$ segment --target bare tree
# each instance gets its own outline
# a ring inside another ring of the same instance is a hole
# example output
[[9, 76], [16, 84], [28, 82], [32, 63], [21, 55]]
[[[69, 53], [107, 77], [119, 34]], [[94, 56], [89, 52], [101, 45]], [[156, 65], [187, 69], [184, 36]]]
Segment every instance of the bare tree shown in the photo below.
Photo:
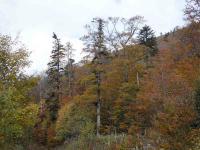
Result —
[[184, 12], [186, 16], [186, 19], [190, 21], [191, 22], [200, 22], [200, 0], [186, 0], [187, 4], [186, 3], [186, 7], [184, 11]]
[[71, 43], [69, 42], [67, 42], [65, 48], [65, 49], [67, 53], [66, 56], [67, 54], [67, 66], [66, 66], [68, 81], [68, 95], [71, 97], [73, 97], [73, 87], [74, 83], [73, 85], [74, 70], [73, 63], [76, 61], [72, 58], [73, 56], [73, 52], [74, 50]]
[[143, 17], [139, 16], [135, 16], [128, 19], [116, 17], [109, 17], [106, 22], [105, 27], [105, 36], [107, 44], [110, 50], [115, 52], [117, 53], [120, 49], [124, 48], [128, 45], [134, 44], [136, 43], [135, 36], [140, 27], [140, 25], [144, 22]]
[[198, 57], [200, 57], [200, 31], [199, 33], [200, 27], [200, 0], [186, 0], [187, 3], [184, 11], [186, 19], [190, 23], [185, 30], [184, 34], [181, 36], [181, 40], [186, 46], [189, 45], [190, 45], [191, 49], [190, 54], [194, 55]]

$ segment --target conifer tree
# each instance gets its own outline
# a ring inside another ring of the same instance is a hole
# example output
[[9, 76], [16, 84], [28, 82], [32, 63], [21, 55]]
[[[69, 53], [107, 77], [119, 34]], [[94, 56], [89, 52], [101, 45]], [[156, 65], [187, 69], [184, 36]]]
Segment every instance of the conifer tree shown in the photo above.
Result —
[[157, 53], [158, 50], [157, 45], [156, 38], [154, 34], [154, 32], [149, 26], [145, 25], [139, 32], [138, 38], [139, 44], [144, 45], [149, 48], [148, 55], [153, 56]]
[[97, 122], [96, 126], [97, 130], [97, 136], [101, 135], [100, 134], [100, 127], [101, 123], [100, 118], [101, 101], [101, 81], [103, 69], [102, 66], [106, 61], [106, 59], [108, 55], [105, 44], [104, 27], [104, 21], [100, 18], [94, 18], [93, 21], [92, 21], [95, 28], [95, 30], [91, 30], [90, 26], [87, 26], [88, 30], [88, 35], [84, 36], [82, 40], [85, 41], [86, 48], [84, 49], [87, 53], [88, 51], [91, 56], [92, 54], [92, 72], [94, 73], [96, 81], [96, 94], [97, 100], [96, 98], [97, 116]]
[[47, 101], [46, 101], [50, 116], [51, 121], [55, 121], [57, 118], [57, 113], [59, 108], [59, 104], [61, 93], [60, 85], [61, 81], [60, 80], [64, 69], [63, 66], [63, 59], [65, 56], [65, 50], [63, 47], [63, 46], [55, 33], [53, 33], [54, 44], [51, 56], [51, 60], [48, 64], [48, 68], [47, 72], [49, 88], [48, 89], [48, 96]]

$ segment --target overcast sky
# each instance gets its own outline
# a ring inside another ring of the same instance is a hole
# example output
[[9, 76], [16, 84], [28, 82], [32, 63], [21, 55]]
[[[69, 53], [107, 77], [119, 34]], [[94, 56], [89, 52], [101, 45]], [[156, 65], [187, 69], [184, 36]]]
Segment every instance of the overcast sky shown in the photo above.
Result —
[[184, 25], [183, 16], [183, 11], [185, 3], [184, 0], [0, 0], [0, 34], [8, 34], [14, 37], [20, 32], [20, 39], [32, 53], [30, 58], [33, 63], [29, 69], [32, 73], [41, 71], [47, 68], [46, 64], [48, 63], [52, 47], [52, 32], [55, 32], [61, 38], [63, 43], [70, 41], [72, 42], [75, 49], [77, 49], [75, 55], [75, 59], [80, 60], [81, 56], [82, 43], [79, 39], [85, 32], [84, 25], [89, 23], [94, 17], [101, 17], [105, 18], [109, 16], [129, 17], [137, 15], [143, 16], [147, 22], [145, 23], [151, 26], [158, 36], [161, 32], [165, 33], [172, 29], [176, 26], [180, 26]]

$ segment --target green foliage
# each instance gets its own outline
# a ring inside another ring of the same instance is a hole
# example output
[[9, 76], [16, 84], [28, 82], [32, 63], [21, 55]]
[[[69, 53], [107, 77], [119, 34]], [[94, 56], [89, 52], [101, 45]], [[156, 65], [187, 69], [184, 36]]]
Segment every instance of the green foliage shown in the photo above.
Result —
[[89, 116], [89, 111], [88, 109], [84, 107], [84, 108], [76, 104], [72, 104], [64, 106], [61, 110], [60, 110], [58, 119], [56, 125], [57, 138], [63, 141], [64, 140], [76, 138], [81, 136], [82, 137], [94, 134], [94, 123]]
[[103, 19], [99, 18], [93, 18], [92, 23], [91, 25], [86, 25], [87, 33], [87, 35], [84, 35], [81, 39], [84, 43], [85, 46], [84, 51], [89, 53], [90, 57], [92, 54], [92, 59], [101, 59], [98, 57], [102, 57], [99, 55], [101, 55], [106, 52], [105, 42], [105, 38], [104, 31], [105, 21]]
[[31, 131], [32, 131], [37, 119], [38, 107], [37, 105], [33, 104], [27, 104], [24, 108], [22, 104], [23, 102], [23, 95], [18, 95], [18, 91], [14, 88], [10, 88], [6, 91], [2, 91], [0, 94], [0, 113], [1, 117], [0, 124], [0, 135], [2, 139], [1, 142], [2, 145], [11, 144], [9, 145], [16, 144], [25, 144], [23, 140], [27, 141], [32, 139], [28, 139], [26, 138], [31, 138]]
[[57, 117], [57, 113], [58, 113], [61, 90], [60, 88], [61, 84], [61, 73], [64, 72], [63, 60], [66, 54], [65, 55], [65, 50], [59, 39], [58, 39], [56, 34], [54, 34], [53, 37], [55, 41], [54, 40], [54, 44], [51, 56], [51, 60], [48, 64], [48, 69], [46, 73], [47, 73], [48, 79], [48, 89], [47, 94], [48, 92], [48, 97], [46, 102], [49, 112], [50, 120], [52, 121], [56, 121]]
[[[10, 38], [12, 37], [0, 35], [0, 71], [1, 69], [0, 76], [0, 86], [1, 86], [8, 87], [13, 85], [17, 82], [19, 78], [22, 73], [22, 69], [28, 65], [29, 63], [28, 59], [27, 61], [28, 55], [28, 51], [27, 53], [26, 48], [19, 44], [19, 41], [14, 41]], [[0, 87], [1, 88], [3, 87]]]
[[[82, 39], [85, 45], [84, 51], [89, 53], [89, 57], [84, 60], [82, 64], [73, 64], [72, 53], [72, 47], [69, 42], [65, 48], [61, 43], [56, 34], [53, 34], [54, 44], [47, 72], [43, 85], [44, 93], [41, 92], [41, 82], [37, 85], [39, 78], [32, 76], [24, 75], [23, 70], [29, 63], [26, 48], [17, 41], [13, 41], [10, 36], [4, 36], [0, 35], [0, 149], [39, 149], [36, 144], [41, 144], [49, 149], [53, 148], [59, 144], [64, 143], [63, 147], [57, 149], [92, 149], [99, 150], [106, 149], [110, 150], [141, 149], [163, 149], [170, 150], [199, 149], [200, 105], [200, 82], [198, 78], [200, 74], [199, 46], [199, 22], [195, 16], [187, 16], [188, 20], [195, 21], [186, 27], [177, 31], [179, 33], [171, 35], [171, 33], [164, 35], [168, 42], [164, 42], [162, 38], [156, 38], [152, 29], [146, 25], [139, 31], [139, 26], [143, 21], [143, 17], [137, 16], [129, 19], [109, 17], [106, 23], [100, 18], [93, 19], [92, 24], [87, 26], [88, 32]], [[191, 15], [193, 7], [198, 6], [197, 1], [189, 0], [185, 11], [186, 15]], [[37, 104], [34, 104], [33, 87], [41, 104], [39, 109]], [[135, 42], [135, 33], [139, 32], [138, 39], [138, 43]], [[66, 54], [68, 58], [67, 63], [64, 60]], [[147, 60], [151, 62], [151, 67], [148, 66]], [[157, 46], [157, 40], [162, 43]], [[175, 36], [181, 33], [180, 38]], [[41, 100], [46, 96], [43, 103]], [[47, 81], [48, 86], [44, 85]]]
[[154, 56], [157, 52], [158, 50], [157, 45], [156, 36], [155, 38], [154, 32], [149, 26], [145, 25], [140, 31], [138, 36], [139, 44], [144, 45], [149, 48], [148, 51], [149, 54], [147, 55]]
[[82, 138], [80, 138], [70, 141], [70, 143], [67, 143], [62, 146], [57, 148], [59, 150], [66, 150], [64, 149], [71, 150], [75, 150], [79, 149], [84, 150], [92, 149], [99, 150], [123, 150], [136, 148], [135, 141], [136, 143], [136, 139], [131, 136], [121, 135], [116, 136], [114, 135], [110, 135], [106, 136], [102, 136], [98, 137], [94, 136], [89, 136]]
[[23, 74], [23, 68], [29, 64], [28, 57], [28, 53], [23, 45], [19, 44], [19, 41], [15, 40], [14, 42], [9, 36], [4, 36], [0, 35], [0, 71], [1, 69], [0, 76], [0, 112], [0, 147], [7, 149], [14, 149], [18, 146], [26, 147], [30, 143], [32, 139], [32, 132], [37, 119], [38, 110], [38, 106], [31, 101], [30, 93], [33, 87], [37, 84], [38, 78], [34, 77], [30, 77]]
[[118, 133], [128, 133], [128, 130], [133, 122], [133, 111], [131, 108], [136, 102], [136, 96], [138, 89], [139, 88], [135, 85], [131, 83], [123, 83], [120, 88], [119, 93], [120, 93], [118, 99], [114, 102], [114, 106], [113, 117], [114, 125]]

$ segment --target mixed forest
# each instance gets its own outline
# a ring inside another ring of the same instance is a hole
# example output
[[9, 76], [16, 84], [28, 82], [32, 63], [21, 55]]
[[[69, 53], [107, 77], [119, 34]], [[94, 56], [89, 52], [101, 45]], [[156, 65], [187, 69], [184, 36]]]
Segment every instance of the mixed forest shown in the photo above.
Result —
[[139, 150], [200, 150], [200, 0], [187, 0], [184, 12], [185, 26], [181, 27], [176, 27], [167, 33], [156, 36], [151, 27], [145, 24], [145, 19], [141, 16], [134, 16], [130, 18], [111, 17], [107, 18], [94, 18], [89, 24], [85, 26], [85, 35], [79, 38], [85, 43], [83, 51], [86, 55], [78, 64], [75, 59], [73, 45], [69, 42], [63, 43], [57, 34], [53, 33], [52, 51], [48, 65], [48, 69], [43, 73], [39, 75], [28, 75], [23, 71], [30, 66], [29, 55], [29, 51], [18, 38], [14, 39], [7, 35], [0, 35], [0, 149], [5, 150], [45, 150], [49, 149], [56, 150], [124, 150], [128, 149]]

